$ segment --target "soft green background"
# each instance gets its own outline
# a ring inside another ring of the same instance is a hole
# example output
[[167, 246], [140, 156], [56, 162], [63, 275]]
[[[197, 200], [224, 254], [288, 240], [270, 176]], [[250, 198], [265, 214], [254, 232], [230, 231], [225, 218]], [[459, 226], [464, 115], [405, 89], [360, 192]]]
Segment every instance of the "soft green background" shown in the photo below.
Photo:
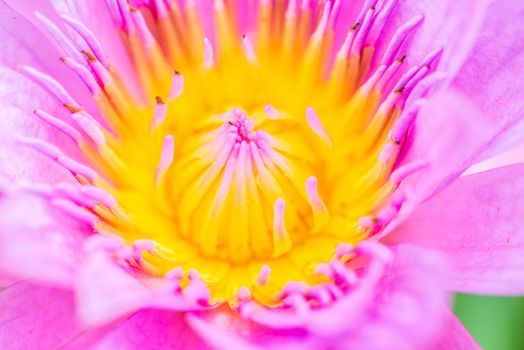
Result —
[[487, 297], [483, 296], [461, 295], [457, 295], [455, 301], [454, 309], [458, 317], [483, 348], [486, 350], [524, 350], [524, 297], [514, 298]]

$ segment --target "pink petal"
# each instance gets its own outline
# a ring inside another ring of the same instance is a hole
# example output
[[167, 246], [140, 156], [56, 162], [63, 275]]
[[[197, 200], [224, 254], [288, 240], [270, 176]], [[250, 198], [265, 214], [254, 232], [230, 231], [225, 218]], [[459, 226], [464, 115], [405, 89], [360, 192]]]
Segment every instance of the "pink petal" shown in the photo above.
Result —
[[524, 231], [522, 223], [524, 219], [524, 164], [500, 168], [460, 178], [443, 192], [418, 207], [408, 219], [386, 239], [395, 242], [408, 242], [440, 250], [445, 253], [451, 264], [452, 272], [449, 286], [452, 290], [472, 293], [493, 294], [522, 294], [524, 290]]
[[[484, 112], [484, 116], [479, 116], [479, 121], [487, 124], [493, 129], [492, 134], [501, 132], [524, 117], [524, 104], [522, 98], [522, 93], [524, 86], [522, 79], [516, 78], [524, 75], [524, 24], [522, 20], [524, 13], [524, 5], [522, 1], [500, 0], [491, 2], [479, 36], [471, 53], [462, 70], [453, 83], [455, 87], [462, 90]], [[510, 131], [498, 140], [497, 147], [483, 157], [492, 155], [522, 141], [522, 131], [524, 127], [521, 125], [515, 134]]]
[[37, 349], [56, 349], [67, 343], [70, 339], [80, 334], [82, 330], [75, 321], [73, 296], [71, 292], [41, 286], [23, 282], [8, 287], [0, 291], [0, 338], [0, 348], [14, 350]]
[[146, 287], [141, 284], [134, 278], [112, 262], [104, 253], [94, 253], [83, 263], [80, 269], [77, 281], [76, 290], [76, 300], [79, 317], [88, 325], [95, 325], [104, 324], [142, 308], [149, 300], [151, 296]]
[[[35, 68], [63, 73], [68, 71], [60, 64], [58, 59], [54, 60], [50, 57], [60, 57], [58, 51], [44, 35], [20, 13], [15, 10], [3, 0], [0, 4], [0, 17], [2, 20], [0, 23], [0, 38], [3, 46], [0, 52], [0, 64], [14, 68], [17, 68], [25, 64], [31, 65]], [[26, 8], [29, 3], [17, 1], [18, 7]], [[28, 10], [27, 14], [32, 15], [36, 8]], [[49, 4], [45, 7], [49, 8]]]
[[81, 239], [83, 227], [77, 223], [65, 217], [49, 206], [47, 201], [35, 195], [21, 192], [17, 193], [3, 193], [0, 199], [0, 257], [0, 275], [6, 275], [13, 279], [18, 280], [30, 278], [37, 281], [59, 286], [70, 287], [81, 255]]
[[113, 349], [132, 350], [138, 349], [145, 350], [170, 349], [174, 350], [191, 349], [200, 350], [211, 349], [203, 343], [188, 326], [184, 318], [184, 314], [169, 311], [145, 309], [137, 312], [130, 316], [106, 335], [100, 338], [99, 343], [92, 349], [99, 350], [115, 350]]
[[418, 114], [413, 129], [408, 137], [403, 156], [397, 166], [415, 162], [425, 162], [428, 166], [407, 178], [401, 185], [401, 191], [409, 193], [411, 202], [415, 205], [425, 199], [436, 191], [445, 187], [460, 175], [472, 162], [475, 156], [482, 151], [493, 137], [492, 131], [487, 124], [478, 121], [483, 113], [463, 95], [451, 90], [432, 97], [422, 107]]
[[[471, 174], [480, 172], [505, 166], [512, 165], [520, 163], [524, 163], [524, 144], [519, 144], [521, 145], [516, 146], [493, 157], [487, 159], [481, 162], [476, 164], [469, 168], [465, 174]], [[515, 134], [513, 130], [511, 134]]]
[[58, 349], [79, 350], [92, 349], [104, 336], [118, 328], [122, 323], [116, 323], [109, 326], [96, 329], [91, 329], [80, 325], [76, 317], [73, 292], [25, 282], [11, 285], [0, 291], [0, 342], [0, 348], [14, 350], [41, 349]]
[[444, 326], [435, 342], [434, 346], [430, 347], [431, 350], [480, 350], [481, 348], [452, 312], [447, 308], [445, 319]]

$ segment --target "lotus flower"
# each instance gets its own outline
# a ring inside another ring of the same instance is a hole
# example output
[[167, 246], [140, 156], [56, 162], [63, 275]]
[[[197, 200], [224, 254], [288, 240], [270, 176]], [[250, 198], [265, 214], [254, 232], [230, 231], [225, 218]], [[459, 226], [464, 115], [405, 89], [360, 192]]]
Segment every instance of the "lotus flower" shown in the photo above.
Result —
[[524, 166], [516, 164], [461, 176], [470, 166], [504, 151], [520, 139], [524, 63], [524, 5], [518, 1], [413, 1], [409, 0], [325, 1], [294, 0], [198, 1], [185, 0], [29, 1], [0, 1], [1, 196], [0, 201], [0, 348], [5, 349], [347, 349], [475, 349], [477, 344], [448, 309], [450, 291], [513, 295], [524, 292], [523, 216]]

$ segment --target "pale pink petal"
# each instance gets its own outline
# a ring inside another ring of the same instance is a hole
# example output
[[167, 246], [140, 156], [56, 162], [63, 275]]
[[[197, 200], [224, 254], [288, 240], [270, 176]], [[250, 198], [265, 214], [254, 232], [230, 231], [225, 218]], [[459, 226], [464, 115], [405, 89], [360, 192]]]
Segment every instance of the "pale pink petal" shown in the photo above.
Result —
[[0, 349], [18, 350], [37, 349], [55, 349], [82, 350], [93, 348], [106, 335], [118, 328], [122, 322], [95, 329], [85, 327], [79, 323], [75, 311], [74, 297], [73, 292], [25, 282], [21, 282], [7, 286], [0, 290], [0, 343]]
[[440, 332], [433, 346], [427, 348], [431, 350], [480, 350], [481, 348], [452, 312], [448, 308], [446, 311], [445, 321], [443, 322], [444, 326]]
[[[36, 68], [54, 72], [58, 75], [63, 74], [67, 72], [66, 67], [61, 65], [58, 59], [50, 59], [53, 57], [60, 57], [59, 52], [54, 44], [20, 13], [15, 10], [3, 0], [0, 3], [0, 17], [2, 20], [0, 23], [0, 39], [2, 43], [2, 49], [0, 52], [0, 64], [15, 68], [25, 64], [29, 64]], [[25, 8], [22, 10], [31, 16], [36, 9], [32, 10]], [[25, 7], [29, 5], [26, 1], [22, 2], [18, 1], [19, 7]], [[31, 7], [37, 4], [30, 4]]]
[[486, 123], [477, 122], [483, 113], [463, 95], [455, 91], [450, 90], [432, 97], [421, 107], [400, 160], [398, 166], [416, 162], [425, 163], [426, 167], [407, 178], [401, 185], [400, 190], [410, 195], [411, 204], [415, 205], [456, 179], [472, 163], [475, 156], [484, 150], [486, 146], [494, 137], [493, 131]]
[[524, 165], [520, 164], [496, 169], [460, 178], [447, 189], [417, 208], [408, 219], [404, 222], [386, 239], [395, 242], [408, 242], [439, 250], [445, 253], [451, 264], [452, 270], [449, 286], [451, 290], [471, 293], [494, 294], [524, 294], [524, 208]]
[[99, 343], [92, 348], [95, 350], [146, 350], [169, 349], [176, 350], [189, 349], [202, 350], [210, 348], [201, 341], [187, 324], [184, 318], [184, 314], [169, 311], [145, 309], [137, 312], [130, 316], [106, 335], [100, 338]]
[[5, 275], [13, 279], [18, 280], [30, 278], [36, 281], [59, 286], [71, 287], [81, 255], [83, 227], [77, 223], [65, 217], [49, 206], [49, 202], [36, 195], [20, 192], [3, 193], [0, 197], [0, 257], [0, 275]]
[[57, 349], [82, 332], [76, 320], [74, 310], [74, 298], [71, 292], [58, 289], [53, 289], [26, 282], [22, 282], [0, 290], [0, 348], [14, 350], [39, 349]]
[[[520, 120], [524, 117], [524, 105], [522, 97], [524, 86], [523, 80], [518, 78], [524, 75], [524, 26], [522, 19], [524, 15], [524, 5], [522, 1], [501, 0], [492, 1], [488, 9], [489, 14], [484, 21], [480, 34], [476, 41], [474, 48], [460, 73], [455, 80], [453, 85], [464, 92], [485, 114], [479, 117], [478, 122], [486, 123], [493, 129], [493, 133], [503, 131]], [[497, 142], [496, 146], [483, 156], [484, 158], [523, 141], [522, 132], [524, 128], [522, 124], [514, 133], [510, 130], [503, 135]]]
[[[512, 147], [508, 150], [493, 157], [487, 159], [470, 167], [464, 175], [472, 174], [496, 168], [520, 163], [524, 163], [524, 144], [522, 144]], [[514, 130], [512, 130], [511, 134], [515, 134]], [[505, 138], [506, 134], [502, 137]]]
[[143, 307], [151, 296], [150, 292], [134, 278], [112, 262], [109, 257], [102, 253], [94, 253], [83, 262], [77, 277], [76, 294], [76, 298], [78, 314], [82, 321], [89, 325], [94, 325], [103, 324], [133, 312]]
[[16, 11], [26, 18], [32, 23], [39, 28], [40, 24], [34, 13], [37, 11], [53, 19], [53, 20], [57, 19], [54, 9], [49, 1], [35, 0], [26, 0], [22, 1], [12, 0], [2, 0]]

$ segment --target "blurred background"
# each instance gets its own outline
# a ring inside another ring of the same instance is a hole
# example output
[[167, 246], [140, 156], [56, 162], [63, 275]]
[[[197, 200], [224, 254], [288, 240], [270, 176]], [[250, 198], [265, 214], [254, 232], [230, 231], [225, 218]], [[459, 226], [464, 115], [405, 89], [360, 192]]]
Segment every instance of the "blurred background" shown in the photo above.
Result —
[[459, 294], [455, 298], [454, 310], [457, 316], [462, 322], [482, 347], [486, 350], [524, 350], [524, 297], [490, 297]]

